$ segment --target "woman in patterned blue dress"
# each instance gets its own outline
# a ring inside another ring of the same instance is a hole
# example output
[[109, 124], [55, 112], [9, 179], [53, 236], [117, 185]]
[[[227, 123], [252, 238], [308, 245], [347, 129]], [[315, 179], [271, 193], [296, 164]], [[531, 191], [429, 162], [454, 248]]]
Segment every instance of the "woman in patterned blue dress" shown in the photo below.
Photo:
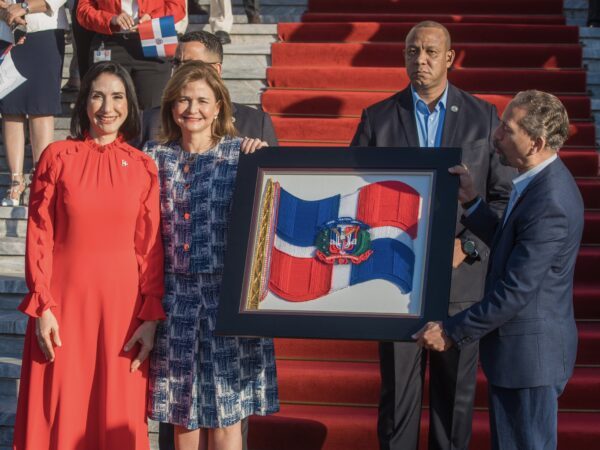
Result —
[[218, 74], [211, 66], [200, 62], [188, 62], [176, 71], [164, 91], [161, 115], [163, 142], [149, 142], [144, 149], [155, 159], [158, 166], [161, 191], [161, 222], [165, 252], [165, 295], [163, 303], [168, 319], [159, 325], [151, 363], [149, 416], [154, 420], [175, 424], [175, 445], [178, 450], [216, 449], [242, 449], [240, 421], [250, 415], [265, 415], [277, 412], [279, 408], [273, 342], [269, 339], [225, 337], [213, 335], [219, 298], [230, 206], [242, 139], [235, 137], [229, 94]]

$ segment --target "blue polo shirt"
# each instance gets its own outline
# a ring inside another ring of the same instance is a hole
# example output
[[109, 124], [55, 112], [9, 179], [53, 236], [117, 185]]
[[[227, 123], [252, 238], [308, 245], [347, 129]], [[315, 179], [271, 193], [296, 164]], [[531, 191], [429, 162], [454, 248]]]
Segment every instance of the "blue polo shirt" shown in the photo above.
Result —
[[446, 87], [443, 94], [432, 112], [430, 111], [426, 103], [420, 97], [411, 85], [411, 89], [415, 116], [417, 126], [419, 142], [420, 147], [440, 147], [446, 110], [446, 106], [448, 91], [448, 84]]

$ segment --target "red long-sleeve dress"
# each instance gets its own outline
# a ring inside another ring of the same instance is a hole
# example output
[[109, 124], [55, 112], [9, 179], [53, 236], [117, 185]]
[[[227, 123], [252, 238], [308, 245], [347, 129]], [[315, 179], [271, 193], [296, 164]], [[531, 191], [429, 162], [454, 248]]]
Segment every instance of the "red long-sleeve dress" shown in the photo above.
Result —
[[[51, 144], [42, 155], [31, 187], [26, 252], [26, 279], [30, 291], [19, 308], [30, 317], [26, 334], [14, 439], [14, 450], [148, 450], [146, 412], [148, 360], [134, 373], [130, 373], [130, 363], [140, 350], [138, 344], [129, 352], [122, 351], [125, 344], [142, 321], [164, 319], [161, 301], [163, 293], [163, 250], [159, 232], [159, 193], [156, 166], [150, 158], [119, 139], [105, 147], [88, 140], [68, 140]], [[50, 307], [58, 321], [62, 346], [57, 349], [54, 363], [46, 362], [35, 337], [35, 318]]]

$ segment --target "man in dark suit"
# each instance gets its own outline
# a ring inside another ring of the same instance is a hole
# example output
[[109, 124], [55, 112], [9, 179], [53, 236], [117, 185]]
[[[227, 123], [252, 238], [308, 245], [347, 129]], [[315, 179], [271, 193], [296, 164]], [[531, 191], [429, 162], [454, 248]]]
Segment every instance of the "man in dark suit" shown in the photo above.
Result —
[[[471, 168], [477, 192], [500, 214], [508, 199], [513, 170], [501, 165], [491, 145], [491, 134], [498, 121], [495, 107], [449, 84], [446, 76], [455, 56], [447, 29], [437, 22], [427, 21], [414, 26], [406, 37], [405, 55], [406, 67], [411, 83], [409, 87], [391, 97], [364, 110], [352, 146], [402, 147], [462, 147], [462, 161]], [[416, 450], [418, 446], [423, 381], [426, 365], [426, 354], [413, 342], [380, 343], [380, 362], [382, 383], [378, 419], [378, 436], [381, 450]], [[472, 413], [477, 369], [477, 344], [473, 343], [446, 353], [432, 353], [430, 360], [430, 420], [429, 449], [467, 449], [471, 434]], [[449, 312], [451, 316], [468, 307], [481, 298], [489, 251], [483, 242], [457, 222]], [[459, 216], [463, 209], [458, 205]]]
[[[187, 61], [202, 61], [212, 65], [221, 75], [223, 59], [223, 47], [217, 36], [205, 31], [193, 31], [179, 37], [179, 42], [173, 62], [175, 68]], [[266, 142], [271, 146], [277, 146], [278, 143], [272, 121], [268, 114], [259, 109], [255, 109], [239, 103], [232, 103], [234, 124], [240, 136], [245, 137], [257, 138]], [[135, 145], [140, 148], [148, 141], [157, 139], [160, 127], [160, 107], [144, 110], [142, 118], [142, 129], [140, 142]]]
[[527, 91], [517, 94], [504, 113], [502, 121], [494, 134], [494, 144], [501, 156], [501, 161], [517, 169], [520, 175], [513, 180], [514, 188], [504, 216], [500, 220], [474, 190], [469, 167], [456, 166], [450, 171], [460, 176], [459, 198], [465, 209], [462, 222], [491, 246], [491, 255], [483, 299], [464, 311], [441, 322], [430, 322], [415, 336], [423, 346], [438, 351], [461, 347], [480, 340], [481, 363], [488, 380], [492, 445], [493, 450], [551, 450], [556, 448], [558, 399], [573, 371], [577, 347], [577, 333], [572, 303], [574, 270], [583, 228], [583, 203], [575, 181], [556, 153], [568, 137], [568, 118], [565, 108], [555, 96], [538, 91]]
[[[271, 146], [277, 146], [278, 144], [271, 118], [266, 112], [237, 103], [232, 103], [234, 124], [240, 136], [254, 138], [242, 142], [242, 152], [249, 153], [260, 147], [261, 141], [265, 141]], [[193, 31], [185, 34], [179, 38], [179, 42], [173, 62], [175, 68], [188, 61], [202, 61], [212, 65], [220, 75], [222, 73], [223, 51], [222, 44], [216, 36], [208, 32], [202, 31]], [[157, 139], [160, 128], [160, 107], [144, 111], [142, 122], [142, 132], [141, 143], [137, 146], [141, 148], [145, 142]], [[174, 450], [174, 430], [171, 424], [161, 423], [159, 427], [159, 444], [160, 450]], [[242, 420], [243, 450], [247, 450], [248, 418]]]

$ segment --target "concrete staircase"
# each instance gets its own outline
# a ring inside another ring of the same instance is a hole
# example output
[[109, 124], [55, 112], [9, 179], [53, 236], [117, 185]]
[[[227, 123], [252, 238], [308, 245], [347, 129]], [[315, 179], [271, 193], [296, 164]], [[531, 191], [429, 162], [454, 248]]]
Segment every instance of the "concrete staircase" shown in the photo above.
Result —
[[[0, 450], [12, 449], [12, 439], [21, 364], [21, 357], [27, 318], [16, 309], [27, 290], [24, 278], [24, 262], [27, 207], [0, 207]], [[260, 95], [265, 86], [265, 72], [270, 63], [270, 45], [277, 40], [277, 21], [298, 21], [306, 8], [306, 0], [261, 0], [261, 11], [264, 24], [256, 25], [248, 24], [240, 0], [234, 0], [234, 25], [231, 35], [232, 43], [224, 47], [225, 55], [223, 67], [223, 77], [235, 102], [257, 107], [260, 103]], [[62, 114], [55, 120], [55, 140], [64, 139], [69, 133], [70, 114], [75, 98], [75, 94], [62, 94]], [[4, 193], [10, 181], [4, 148], [0, 143], [0, 193]], [[188, 30], [210, 29], [207, 15], [190, 16]], [[63, 85], [68, 78], [70, 61], [72, 57], [72, 47], [68, 44], [63, 71]], [[152, 450], [158, 449], [157, 440], [158, 424], [150, 422], [149, 427]], [[32, 166], [31, 152], [29, 146], [26, 150], [25, 171], [29, 171]], [[200, 4], [208, 11], [209, 0], [201, 0]]]

